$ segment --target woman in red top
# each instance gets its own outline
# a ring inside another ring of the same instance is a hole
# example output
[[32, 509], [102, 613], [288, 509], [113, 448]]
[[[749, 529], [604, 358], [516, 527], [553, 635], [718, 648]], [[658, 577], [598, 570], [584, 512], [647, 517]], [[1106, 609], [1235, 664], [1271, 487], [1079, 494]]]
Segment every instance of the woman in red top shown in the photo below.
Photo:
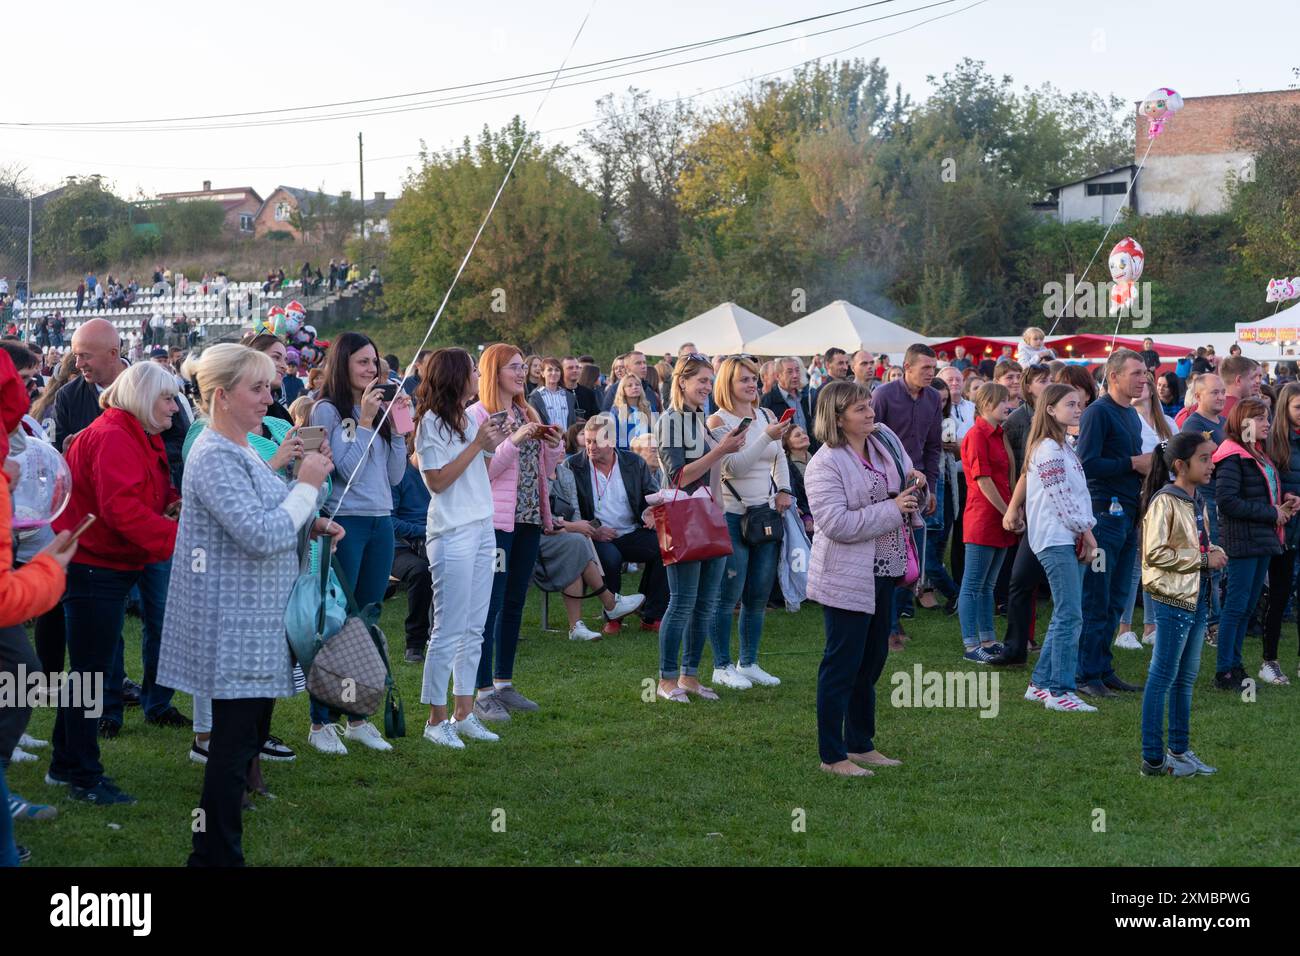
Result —
[[56, 532], [75, 528], [88, 513], [98, 517], [79, 540], [79, 548], [67, 571], [67, 591], [63, 600], [70, 672], [81, 672], [83, 685], [94, 689], [98, 706], [60, 708], [56, 718], [53, 753], [47, 780], [71, 787], [72, 798], [98, 805], [135, 802], [105, 777], [99, 757], [97, 722], [103, 703], [102, 676], [112, 671], [113, 657], [122, 636], [126, 599], [145, 565], [170, 559], [176, 538], [179, 495], [172, 484], [161, 433], [169, 428], [175, 411], [176, 379], [159, 364], [145, 361], [126, 370], [99, 396], [103, 412], [92, 424], [71, 439], [66, 456], [72, 475], [72, 498], [53, 526]]
[[1001, 425], [1014, 409], [1008, 389], [996, 383], [986, 383], [974, 394], [977, 414], [974, 423], [962, 442], [961, 459], [969, 490], [963, 518], [963, 531], [965, 563], [958, 600], [958, 610], [966, 660], [985, 664], [1002, 650], [994, 635], [994, 586], [1008, 549], [1017, 543], [1017, 535], [1004, 529], [1002, 520], [1011, 499], [1012, 465]]

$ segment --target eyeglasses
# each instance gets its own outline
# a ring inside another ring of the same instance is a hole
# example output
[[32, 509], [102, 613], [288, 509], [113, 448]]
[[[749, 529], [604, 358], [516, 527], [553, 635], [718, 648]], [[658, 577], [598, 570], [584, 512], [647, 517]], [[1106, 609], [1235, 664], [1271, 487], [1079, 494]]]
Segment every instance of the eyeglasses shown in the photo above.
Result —
[[525, 365], [518, 363], [512, 363], [503, 367], [507, 370], [515, 372], [522, 371], [525, 367]]

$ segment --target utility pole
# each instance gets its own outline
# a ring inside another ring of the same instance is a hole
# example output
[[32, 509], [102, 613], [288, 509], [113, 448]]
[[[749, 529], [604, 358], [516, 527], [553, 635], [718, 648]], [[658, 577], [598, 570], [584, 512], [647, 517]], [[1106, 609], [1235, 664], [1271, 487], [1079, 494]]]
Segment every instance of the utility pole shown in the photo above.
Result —
[[33, 296], [32, 271], [33, 221], [33, 198], [29, 193], [29, 211], [27, 251], [27, 288], [24, 300], [24, 324], [23, 341], [30, 343], [30, 323], [31, 303]]
[[360, 183], [361, 218], [360, 219], [360, 234], [362, 239], [365, 240], [365, 205], [364, 182], [364, 155], [362, 133], [358, 132], [359, 159]]

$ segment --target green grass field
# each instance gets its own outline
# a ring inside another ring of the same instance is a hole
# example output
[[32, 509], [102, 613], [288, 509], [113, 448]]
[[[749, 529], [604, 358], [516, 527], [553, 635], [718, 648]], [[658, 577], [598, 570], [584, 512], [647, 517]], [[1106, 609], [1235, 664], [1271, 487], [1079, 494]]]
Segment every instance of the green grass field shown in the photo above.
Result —
[[[1027, 670], [1001, 671], [998, 716], [982, 719], [975, 710], [892, 708], [890, 676], [901, 669], [964, 670], [955, 620], [919, 609], [907, 651], [891, 655], [878, 691], [878, 747], [906, 763], [863, 779], [835, 779], [818, 771], [815, 730], [815, 680], [823, 644], [820, 607], [768, 614], [761, 662], [784, 681], [780, 688], [727, 692], [718, 703], [643, 703], [643, 682], [657, 672], [657, 639], [631, 625], [622, 635], [583, 645], [540, 630], [540, 599], [534, 590], [526, 615], [515, 680], [543, 709], [501, 726], [502, 742], [448, 752], [421, 739], [420, 667], [397, 663], [410, 733], [387, 755], [352, 747], [347, 757], [327, 757], [306, 746], [306, 695], [278, 703], [272, 728], [300, 753], [296, 762], [264, 765], [275, 800], [260, 799], [245, 819], [244, 850], [251, 865], [698, 865], [1295, 865], [1300, 825], [1287, 811], [1297, 762], [1297, 688], [1260, 688], [1254, 704], [1211, 689], [1212, 659], [1205, 657], [1193, 708], [1192, 745], [1220, 774], [1183, 780], [1138, 775], [1139, 694], [1104, 702], [1098, 714], [1057, 714], [1023, 701]], [[103, 745], [104, 766], [139, 804], [101, 809], [71, 803], [42, 780], [49, 757], [9, 769], [10, 788], [32, 800], [58, 803], [58, 820], [16, 824], [17, 838], [35, 851], [32, 865], [179, 865], [185, 861], [203, 770], [188, 760], [189, 733], [146, 726], [134, 708], [120, 737]], [[1116, 651], [1120, 676], [1141, 681], [1150, 651]], [[388, 602], [383, 622], [391, 644], [401, 647], [404, 597]], [[139, 622], [128, 618], [128, 673], [139, 680]], [[31, 734], [49, 739], [54, 713], [43, 709], [32, 720]], [[1259, 639], [1248, 639], [1246, 661], [1252, 674], [1259, 666]], [[1285, 636], [1283, 665], [1294, 674], [1294, 638]]]

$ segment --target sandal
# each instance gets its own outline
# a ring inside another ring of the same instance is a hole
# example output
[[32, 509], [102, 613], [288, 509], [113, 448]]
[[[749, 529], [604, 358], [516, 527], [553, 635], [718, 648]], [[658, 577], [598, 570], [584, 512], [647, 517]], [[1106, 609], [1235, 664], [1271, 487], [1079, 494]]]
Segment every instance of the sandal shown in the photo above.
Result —
[[656, 690], [656, 694], [659, 699], [686, 704], [690, 703], [689, 699], [686, 692], [681, 686], [677, 686], [671, 692], [666, 692], [660, 685]]
[[710, 688], [703, 685], [696, 687], [692, 687], [679, 685], [679, 689], [683, 689], [686, 693], [700, 698], [705, 700], [716, 701], [720, 700], [719, 695]]

